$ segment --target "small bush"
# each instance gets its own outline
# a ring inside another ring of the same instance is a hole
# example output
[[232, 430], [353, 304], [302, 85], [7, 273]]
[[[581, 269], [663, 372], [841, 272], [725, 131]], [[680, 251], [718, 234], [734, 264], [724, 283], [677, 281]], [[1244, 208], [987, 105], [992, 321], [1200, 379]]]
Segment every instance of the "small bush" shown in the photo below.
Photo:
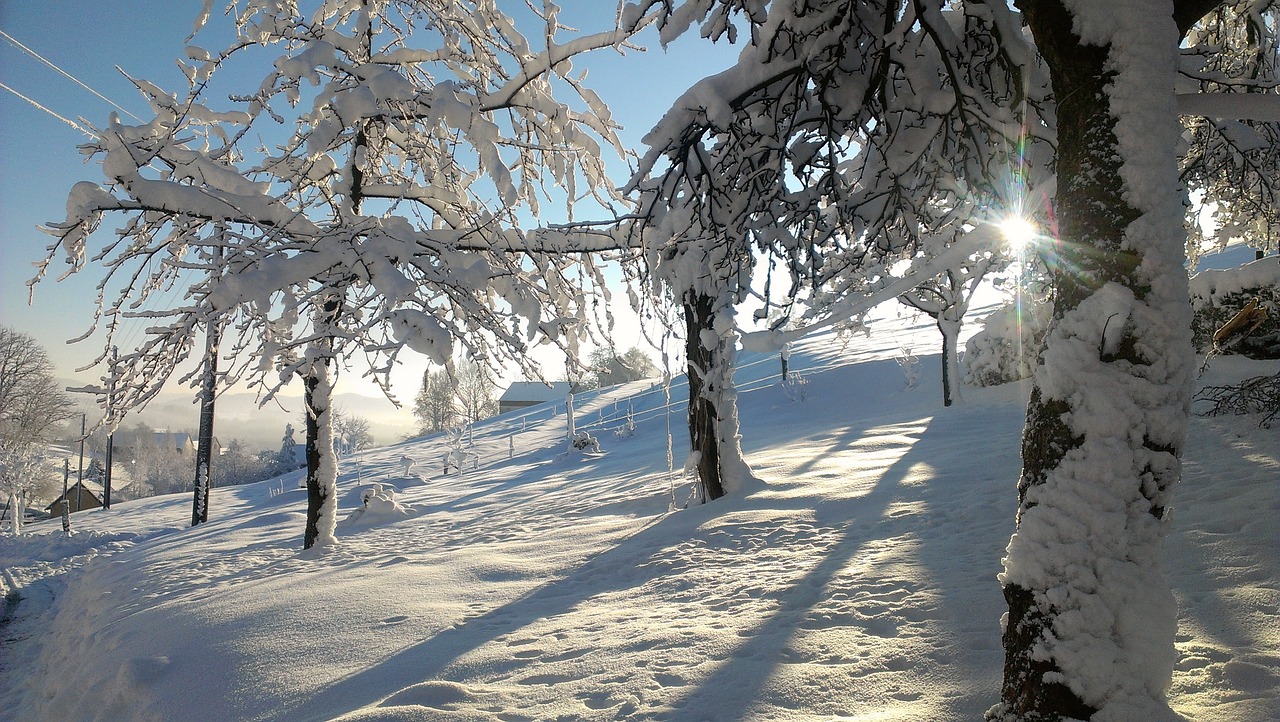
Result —
[[983, 329], [968, 340], [965, 348], [963, 374], [964, 384], [981, 387], [993, 386], [1011, 382], [1031, 376], [1042, 344], [1050, 310], [1047, 303], [1027, 301], [1020, 307], [1016, 304], [1010, 304], [991, 313], [983, 322]]
[[1280, 373], [1272, 376], [1262, 376], [1251, 378], [1234, 385], [1204, 387], [1196, 396], [1196, 400], [1210, 401], [1211, 405], [1202, 415], [1211, 416], [1230, 414], [1264, 413], [1259, 425], [1268, 429], [1280, 413]]

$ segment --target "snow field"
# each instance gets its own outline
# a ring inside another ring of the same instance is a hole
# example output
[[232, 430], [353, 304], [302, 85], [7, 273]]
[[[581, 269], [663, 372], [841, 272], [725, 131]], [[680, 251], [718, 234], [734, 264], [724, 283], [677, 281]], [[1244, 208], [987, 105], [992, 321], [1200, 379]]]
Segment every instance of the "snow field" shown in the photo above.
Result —
[[[691, 486], [682, 475], [684, 386], [672, 386], [670, 427], [678, 450], [668, 473], [666, 394], [643, 382], [577, 398], [579, 428], [605, 416], [599, 458], [568, 453], [564, 441], [565, 418], [543, 408], [477, 425], [478, 469], [442, 477], [437, 464], [448, 442], [438, 435], [363, 453], [359, 468], [345, 460], [339, 477], [337, 546], [300, 552], [305, 496], [293, 476], [212, 493], [210, 523], [186, 530], [187, 495], [154, 498], [75, 516], [76, 536], [62, 540], [58, 521], [33, 525], [31, 537], [0, 537], [0, 562], [28, 593], [44, 584], [51, 598], [43, 610], [34, 591], [5, 630], [0, 709], [17, 722], [40, 720], [766, 720], [974, 720], [996, 700], [1003, 657], [998, 633], [1004, 602], [996, 578], [1013, 523], [1025, 386], [965, 389], [965, 404], [941, 409], [935, 333], [924, 324], [855, 340], [845, 351], [828, 336], [798, 344], [790, 364], [807, 379], [805, 401], [792, 400], [778, 382], [778, 356], [743, 353], [739, 379], [745, 455], [766, 489], [684, 510]], [[1280, 510], [1280, 447], [1248, 417], [1194, 419], [1184, 482], [1175, 493], [1166, 567], [1181, 607], [1171, 705], [1189, 719], [1264, 722], [1280, 715], [1280, 598], [1275, 511]], [[1205, 383], [1262, 373], [1272, 365], [1220, 357]], [[921, 358], [921, 382], [909, 390], [895, 358], [908, 343]], [[383, 510], [348, 520], [374, 483], [383, 485]], [[612, 435], [633, 394], [634, 435]], [[420, 461], [406, 478], [401, 457]]]

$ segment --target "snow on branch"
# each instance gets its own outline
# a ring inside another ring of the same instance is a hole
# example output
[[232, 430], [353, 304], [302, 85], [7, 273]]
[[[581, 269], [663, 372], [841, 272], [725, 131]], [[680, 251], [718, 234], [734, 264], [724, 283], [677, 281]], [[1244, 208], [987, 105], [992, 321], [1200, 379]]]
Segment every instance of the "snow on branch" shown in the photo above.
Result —
[[[583, 254], [622, 246], [611, 232], [564, 229], [524, 233], [548, 198], [563, 199], [572, 219], [573, 202], [589, 197], [603, 206], [623, 200], [604, 170], [602, 147], [624, 152], [609, 111], [581, 77], [571, 76], [573, 58], [589, 50], [623, 46], [647, 21], [565, 39], [553, 5], [545, 7], [539, 49], [492, 3], [460, 4], [444, 0], [375, 1], [363, 4], [323, 3], [313, 11], [290, 3], [231, 8], [236, 37], [220, 52], [190, 45], [181, 64], [189, 82], [185, 94], [171, 94], [142, 79], [130, 79], [151, 105], [155, 118], [132, 126], [113, 118], [83, 150], [99, 163], [106, 182], [73, 187], [64, 219], [44, 226], [54, 239], [36, 281], [60, 253], [77, 273], [96, 263], [103, 273], [94, 328], [102, 322], [107, 346], [125, 338], [124, 325], [146, 322], [141, 341], [123, 350], [112, 372], [121, 409], [147, 402], [193, 353], [192, 337], [219, 323], [235, 361], [219, 375], [263, 384], [268, 397], [308, 364], [308, 345], [321, 341], [340, 355], [363, 351], [383, 379], [404, 347], [448, 359], [458, 345], [484, 363], [529, 366], [527, 350], [534, 341], [573, 349], [588, 327], [604, 276]], [[260, 80], [217, 104], [206, 97], [213, 74], [252, 79]], [[121, 221], [113, 239], [96, 233], [107, 214]], [[206, 0], [195, 29], [209, 24], [213, 0]], [[199, 379], [199, 360], [183, 380]], [[261, 51], [279, 53], [263, 65]]]

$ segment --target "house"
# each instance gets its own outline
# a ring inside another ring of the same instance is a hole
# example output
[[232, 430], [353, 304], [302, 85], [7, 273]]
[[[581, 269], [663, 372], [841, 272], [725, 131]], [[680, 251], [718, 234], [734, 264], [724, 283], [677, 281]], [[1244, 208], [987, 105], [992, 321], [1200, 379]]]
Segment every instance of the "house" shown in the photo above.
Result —
[[74, 512], [87, 509], [93, 509], [102, 507], [103, 488], [98, 484], [87, 480], [83, 480], [70, 485], [65, 495], [60, 495], [49, 505], [45, 509], [50, 516], [56, 517], [61, 515], [64, 496], [69, 502], [69, 511]]
[[557, 382], [549, 384], [542, 382], [513, 382], [499, 399], [499, 414], [527, 407], [549, 402], [563, 401], [571, 390], [571, 384], [567, 382]]
[[[185, 432], [179, 432], [155, 431], [154, 436], [154, 443], [157, 448], [173, 448], [178, 454], [186, 456], [193, 456], [197, 449], [198, 439], [192, 434]], [[215, 436], [211, 441], [211, 450], [214, 456], [222, 455], [223, 450], [218, 440]]]

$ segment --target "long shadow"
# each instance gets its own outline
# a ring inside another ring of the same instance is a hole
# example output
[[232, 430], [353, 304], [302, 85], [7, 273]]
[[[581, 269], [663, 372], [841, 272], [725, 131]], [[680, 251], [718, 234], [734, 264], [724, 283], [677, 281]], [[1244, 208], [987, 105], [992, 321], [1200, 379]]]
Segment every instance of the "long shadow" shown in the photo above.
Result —
[[[273, 710], [273, 718], [294, 720], [325, 719], [373, 704], [409, 686], [434, 679], [465, 654], [543, 618], [565, 613], [575, 606], [599, 595], [641, 586], [662, 574], [662, 565], [646, 564], [663, 551], [692, 537], [698, 525], [728, 509], [726, 505], [716, 504], [660, 518], [633, 536], [585, 561], [565, 577], [544, 584], [526, 595], [483, 614], [464, 621], [329, 686], [297, 706]], [[820, 516], [844, 519], [852, 515], [878, 520], [901, 494], [899, 484], [916, 461], [909, 450], [883, 474], [872, 491], [863, 496], [829, 504], [831, 508], [819, 509]], [[866, 540], [850, 535], [796, 587], [818, 590], [851, 560]], [[804, 616], [802, 607], [778, 616], [772, 624], [783, 626], [796, 623]], [[747, 502], [749, 506], [785, 506], [793, 502]], [[844, 435], [856, 439], [860, 430], [848, 429]], [[730, 665], [725, 677], [740, 679]]]
[[[1258, 601], [1280, 586], [1280, 560], [1274, 552], [1280, 548], [1280, 528], [1273, 515], [1258, 513], [1242, 521], [1233, 514], [1221, 515], [1222, 507], [1260, 510], [1277, 508], [1275, 478], [1262, 459], [1276, 454], [1264, 446], [1250, 454], [1242, 453], [1240, 444], [1252, 438], [1266, 443], [1265, 431], [1238, 430], [1226, 419], [1192, 419], [1194, 431], [1186, 449], [1183, 481], [1174, 493], [1174, 505], [1177, 510], [1166, 546], [1166, 576], [1179, 598], [1180, 641], [1194, 646], [1173, 680], [1176, 689], [1180, 684], [1179, 674], [1205, 673], [1205, 668], [1251, 657], [1247, 663], [1263, 665], [1269, 657], [1273, 680], [1280, 667], [1267, 644], [1268, 630], [1275, 630], [1276, 609]], [[1251, 694], [1266, 703], [1270, 719], [1280, 719], [1280, 698], [1259, 687], [1249, 690], [1232, 690], [1237, 701]], [[1201, 627], [1189, 640], [1184, 621]], [[1229, 649], [1229, 656], [1220, 657], [1204, 648]], [[1227, 688], [1231, 681], [1224, 675], [1215, 683]]]
[[[780, 596], [786, 602], [738, 648], [733, 658], [774, 660], [772, 664], [735, 665], [731, 659], [686, 697], [674, 719], [745, 719], [781, 663], [780, 652], [802, 628], [808, 612], [823, 601], [838, 576], [871, 542], [910, 532], [915, 543], [913, 559], [931, 581], [928, 592], [938, 595], [931, 622], [958, 641], [980, 640], [945, 663], [963, 669], [960, 679], [990, 678], [989, 697], [951, 697], [934, 700], [948, 707], [941, 719], [977, 719], [996, 699], [999, 680], [999, 617], [1003, 607], [996, 576], [1004, 547], [1012, 530], [1016, 499], [1013, 475], [1002, 486], [1000, 476], [1018, 470], [1017, 452], [1021, 418], [1006, 411], [961, 407], [934, 415], [915, 443], [886, 470], [866, 495], [844, 500], [823, 502], [814, 509], [817, 522], [843, 527], [841, 539], [815, 566]], [[988, 433], [1004, 435], [1011, 441], [1001, 458], [974, 460], [963, 438], [978, 424]], [[911, 468], [924, 459], [935, 465], [927, 484], [902, 485]], [[886, 513], [895, 502], [918, 502], [926, 508], [921, 514], [888, 520]], [[866, 423], [832, 436], [833, 448], [845, 448], [866, 435]], [[910, 415], [875, 419], [876, 425], [893, 426], [908, 421]], [[981, 518], [971, 518], [952, 510], [983, 509]], [[987, 585], [974, 585], [974, 578], [991, 580]], [[811, 497], [797, 502], [811, 504]], [[972, 495], [982, 495], [976, 504]]]
[[[815, 508], [815, 521], [825, 525], [845, 524], [840, 541], [784, 594], [785, 604], [763, 624], [752, 630], [751, 635], [722, 666], [683, 701], [672, 704], [678, 708], [673, 719], [743, 720], [780, 663], [778, 652], [798, 629], [809, 611], [820, 603], [828, 586], [871, 540], [881, 538], [861, 525], [855, 526], [850, 523], [855, 517], [866, 521], [883, 519], [892, 504], [905, 498], [905, 491], [901, 484], [917, 461], [914, 445], [885, 470], [868, 493], [848, 499], [823, 503]], [[771, 664], [734, 665], [734, 658], [752, 659], [763, 658], [774, 660]], [[843, 436], [847, 438], [859, 438], [858, 430], [849, 429]], [[799, 502], [808, 505], [810, 500]]]
[[[375, 703], [407, 687], [436, 678], [465, 654], [542, 618], [561, 614], [597, 595], [640, 586], [661, 574], [662, 565], [645, 564], [658, 553], [691, 537], [699, 523], [722, 512], [723, 506], [712, 504], [705, 509], [662, 517], [632, 536], [590, 558], [562, 578], [548, 582], [521, 597], [478, 616], [467, 619], [323, 689], [310, 698], [270, 710], [266, 718], [296, 720], [326, 719]], [[822, 600], [823, 591], [877, 534], [850, 525], [827, 555], [794, 584], [783, 606], [739, 650], [745, 656], [765, 654], [795, 632], [808, 610]], [[740, 719], [767, 680], [772, 668], [764, 665], [735, 665], [730, 661], [713, 675], [700, 690], [687, 697], [679, 718], [698, 712], [720, 719]], [[818, 521], [829, 525], [847, 524], [853, 518], [872, 520], [883, 518], [891, 505], [900, 500], [916, 500], [922, 493], [917, 486], [906, 491], [901, 483], [918, 460], [917, 448], [921, 440], [886, 469], [869, 492], [859, 497], [823, 503], [815, 511]], [[831, 439], [833, 447], [848, 447], [874, 426], [913, 420], [910, 414], [895, 413], [891, 419], [874, 419], [864, 412]], [[521, 484], [517, 480], [490, 485], [440, 506], [439, 511], [456, 510], [483, 497], [492, 497]], [[751, 502], [750, 506], [768, 508], [795, 504], [812, 505], [812, 498], [792, 502], [785, 499]], [[770, 434], [771, 447], [797, 438], [784, 425], [772, 425], [782, 435]], [[869, 408], [887, 402], [882, 389], [864, 399]], [[893, 362], [878, 362], [898, 373]]]
[[672, 543], [685, 540], [710, 512], [693, 511], [660, 517], [634, 535], [588, 559], [563, 578], [548, 582], [519, 598], [478, 616], [466, 619], [415, 645], [406, 648], [319, 691], [298, 706], [273, 709], [270, 718], [292, 721], [328, 719], [375, 703], [409, 686], [435, 679], [452, 663], [467, 653], [538, 620], [567, 612], [576, 605], [595, 596], [644, 584], [660, 573], [660, 566], [644, 564]]

